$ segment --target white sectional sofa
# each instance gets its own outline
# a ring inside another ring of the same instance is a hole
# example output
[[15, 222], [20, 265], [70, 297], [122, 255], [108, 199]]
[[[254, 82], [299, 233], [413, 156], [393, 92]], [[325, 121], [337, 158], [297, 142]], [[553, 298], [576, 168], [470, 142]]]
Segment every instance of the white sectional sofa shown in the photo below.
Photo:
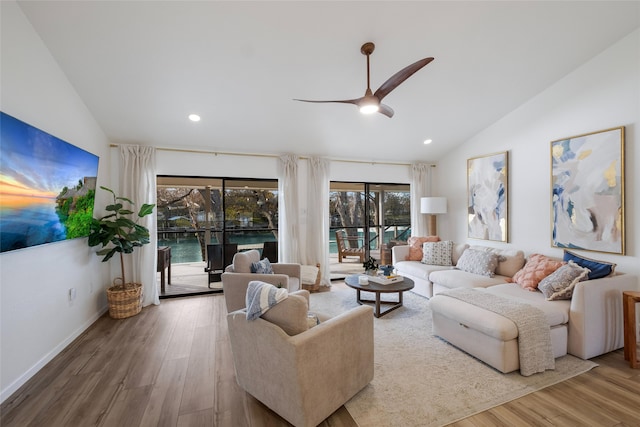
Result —
[[405, 261], [409, 246], [395, 246], [392, 250], [394, 267], [399, 274], [412, 279], [416, 283], [414, 292], [430, 298], [429, 304], [433, 314], [433, 333], [504, 373], [519, 369], [518, 338], [518, 329], [512, 321], [498, 314], [449, 296], [441, 295], [444, 291], [456, 288], [474, 288], [516, 301], [526, 303], [542, 310], [550, 325], [554, 358], [568, 354], [587, 359], [621, 348], [623, 344], [622, 290], [640, 290], [637, 277], [625, 274], [613, 274], [607, 277], [578, 282], [573, 289], [573, 294], [570, 300], [548, 301], [540, 291], [533, 292], [509, 281], [526, 263], [522, 251], [507, 251], [475, 246], [470, 248], [497, 252], [502, 256], [494, 276], [489, 277], [458, 270], [454, 266], [468, 245], [453, 245], [452, 266], [437, 266], [424, 264], [419, 261]]

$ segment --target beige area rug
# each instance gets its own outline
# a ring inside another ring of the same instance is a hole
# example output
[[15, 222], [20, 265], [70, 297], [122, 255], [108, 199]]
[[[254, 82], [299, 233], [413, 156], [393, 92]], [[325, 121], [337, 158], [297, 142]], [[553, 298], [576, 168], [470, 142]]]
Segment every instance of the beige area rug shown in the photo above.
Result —
[[[442, 340], [432, 335], [432, 323], [428, 299], [407, 291], [404, 295], [404, 306], [380, 318], [374, 319], [375, 361], [375, 373], [373, 381], [345, 405], [349, 412], [360, 427], [379, 426], [409, 426], [432, 427], [445, 425], [573, 377], [594, 368], [598, 364], [568, 355], [556, 360], [556, 370], [524, 377], [517, 372], [503, 374]], [[311, 294], [310, 306], [312, 310], [333, 316], [356, 306], [356, 290], [340, 290]], [[373, 295], [363, 293], [363, 299]]]

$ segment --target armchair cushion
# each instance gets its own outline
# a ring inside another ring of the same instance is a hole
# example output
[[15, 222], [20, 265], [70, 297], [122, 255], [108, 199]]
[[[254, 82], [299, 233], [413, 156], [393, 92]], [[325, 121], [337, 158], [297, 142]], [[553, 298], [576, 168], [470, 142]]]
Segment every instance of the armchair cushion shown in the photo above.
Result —
[[307, 300], [303, 295], [289, 294], [288, 298], [275, 305], [261, 316], [263, 319], [275, 324], [284, 330], [289, 336], [293, 336], [305, 331], [308, 329], [308, 305]]

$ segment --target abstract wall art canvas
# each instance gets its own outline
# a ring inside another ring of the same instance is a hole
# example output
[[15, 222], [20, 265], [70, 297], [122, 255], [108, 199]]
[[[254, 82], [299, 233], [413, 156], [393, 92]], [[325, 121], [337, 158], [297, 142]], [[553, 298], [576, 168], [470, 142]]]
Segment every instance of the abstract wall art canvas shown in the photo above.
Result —
[[625, 249], [624, 214], [624, 126], [557, 140], [551, 142], [551, 234], [552, 246], [556, 247], [578, 249], [619, 254], [624, 254]]
[[503, 152], [480, 157], [468, 159], [467, 166], [468, 212], [468, 237], [472, 238], [504, 242], [508, 242], [508, 152]]
[[87, 236], [93, 216], [94, 201], [99, 157], [57, 138], [0, 111], [0, 252], [4, 252], [43, 244]]

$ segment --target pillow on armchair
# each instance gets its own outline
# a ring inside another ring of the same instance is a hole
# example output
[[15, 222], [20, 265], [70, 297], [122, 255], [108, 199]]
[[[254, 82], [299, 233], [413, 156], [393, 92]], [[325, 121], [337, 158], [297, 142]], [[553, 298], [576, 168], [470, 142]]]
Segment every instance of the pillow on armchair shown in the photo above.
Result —
[[268, 258], [264, 258], [263, 260], [257, 262], [253, 262], [251, 265], [251, 272], [253, 273], [264, 274], [274, 274], [271, 264]]
[[309, 324], [307, 320], [308, 316], [308, 306], [306, 298], [300, 295], [289, 294], [287, 298], [274, 306], [264, 313], [261, 317], [265, 320], [270, 322], [282, 328], [288, 335], [293, 336], [305, 331], [309, 328]]

